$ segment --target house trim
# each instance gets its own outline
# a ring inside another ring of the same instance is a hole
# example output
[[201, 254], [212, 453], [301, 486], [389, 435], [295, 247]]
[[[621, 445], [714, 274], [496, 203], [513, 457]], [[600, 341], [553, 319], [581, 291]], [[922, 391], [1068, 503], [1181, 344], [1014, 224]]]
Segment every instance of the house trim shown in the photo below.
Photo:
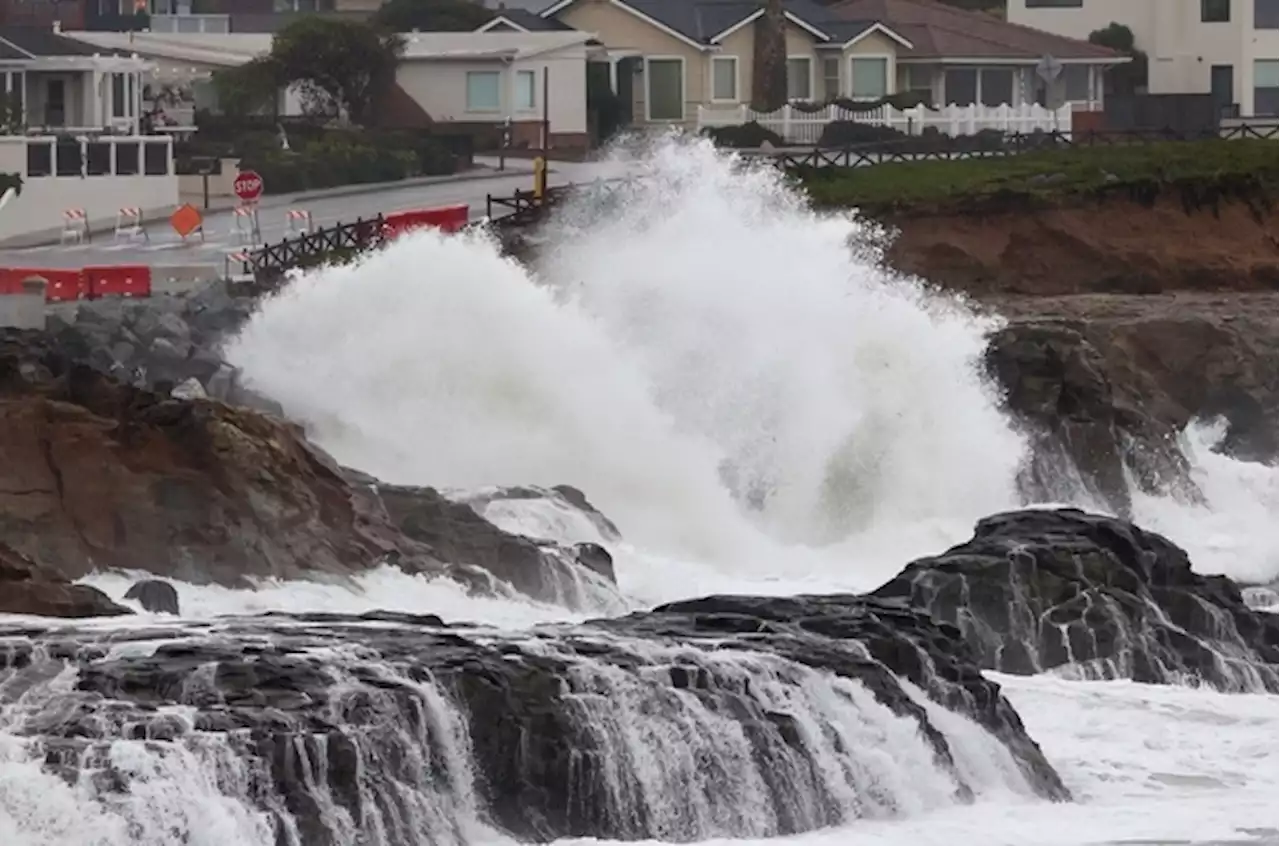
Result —
[[851, 54], [843, 57], [845, 66], [842, 70], [847, 71], [848, 82], [847, 86], [843, 86], [846, 92], [845, 96], [856, 101], [858, 98], [853, 89], [854, 78], [853, 69], [853, 62], [860, 60], [882, 60], [885, 64], [885, 91], [875, 99], [897, 93], [895, 56], [887, 53], [869, 54]]
[[[701, 51], [707, 50], [708, 46], [690, 38], [674, 29], [651, 17], [620, 0], [607, 0], [610, 4], [627, 12], [672, 37]], [[549, 18], [573, 4], [576, 0], [561, 0], [539, 13], [542, 18]]]
[[[707, 101], [713, 103], [738, 103], [742, 101], [741, 92], [741, 63], [738, 55], [712, 55], [708, 62], [708, 92]], [[734, 68], [734, 96], [730, 98], [716, 98], [715, 93], [715, 63], [732, 60]]]
[[877, 32], [884, 35], [907, 49], [912, 49], [914, 46], [912, 42], [881, 23], [876, 22], [864, 30], [841, 45], [842, 49], [847, 49], [856, 44], [871, 34]]
[[[756, 21], [764, 15], [764, 9], [759, 9], [709, 39], [709, 44], [717, 44], [734, 33]], [[831, 40], [828, 34], [789, 11], [784, 11], [784, 19], [826, 43]]]
[[501, 14], [477, 28], [474, 32], [487, 32], [497, 25], [505, 25], [519, 32], [526, 33], [531, 31], [506, 17]]
[[[954, 56], [922, 57], [898, 57], [897, 62], [903, 64], [923, 64], [1006, 65], [1035, 66], [1041, 60], [1038, 58], [1024, 57], [958, 57]], [[1128, 63], [1132, 58], [1124, 55], [1114, 57], [1074, 58], [1057, 59], [1063, 64], [1086, 65], [1106, 65]]]
[[[687, 117], [688, 85], [686, 57], [677, 55], [645, 55], [644, 60], [644, 71], [645, 119], [647, 123], [683, 123]], [[680, 62], [681, 72], [680, 112], [679, 118], [662, 118], [656, 119], [652, 118], [651, 71], [650, 66], [653, 61], [676, 61]]]

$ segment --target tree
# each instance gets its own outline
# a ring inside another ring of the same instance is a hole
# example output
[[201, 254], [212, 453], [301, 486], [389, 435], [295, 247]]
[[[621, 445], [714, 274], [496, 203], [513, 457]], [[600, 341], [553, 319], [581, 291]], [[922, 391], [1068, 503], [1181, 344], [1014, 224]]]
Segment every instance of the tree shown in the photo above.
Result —
[[270, 108], [274, 110], [277, 100], [278, 91], [282, 84], [279, 67], [270, 56], [257, 58], [241, 66], [215, 71], [211, 79], [217, 99], [218, 106], [222, 113], [234, 117], [243, 117]]
[[1113, 22], [1105, 28], [1091, 32], [1088, 38], [1089, 42], [1106, 47], [1130, 56], [1130, 62], [1115, 66], [1108, 70], [1106, 76], [1107, 94], [1131, 95], [1147, 85], [1148, 63], [1147, 54], [1136, 47], [1135, 36], [1129, 27]]
[[495, 13], [474, 0], [388, 0], [375, 13], [373, 23], [393, 32], [424, 31], [473, 31], [494, 17]]
[[270, 58], [281, 85], [295, 84], [301, 89], [306, 109], [332, 115], [344, 113], [352, 123], [367, 125], [376, 117], [376, 105], [395, 80], [395, 72], [403, 46], [400, 36], [358, 22], [307, 15], [287, 25], [275, 35]]
[[758, 112], [773, 112], [787, 103], [787, 70], [784, 9], [782, 0], [764, 0], [763, 14], [755, 23], [753, 49], [752, 108]]

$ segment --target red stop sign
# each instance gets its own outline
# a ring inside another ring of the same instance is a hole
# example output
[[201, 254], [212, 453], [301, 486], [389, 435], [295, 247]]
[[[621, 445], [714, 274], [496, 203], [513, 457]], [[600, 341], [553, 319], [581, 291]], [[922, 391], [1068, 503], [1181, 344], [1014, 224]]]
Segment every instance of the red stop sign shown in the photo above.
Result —
[[233, 184], [233, 189], [238, 198], [246, 202], [254, 201], [260, 197], [263, 192], [264, 186], [263, 180], [257, 172], [251, 170], [240, 172]]

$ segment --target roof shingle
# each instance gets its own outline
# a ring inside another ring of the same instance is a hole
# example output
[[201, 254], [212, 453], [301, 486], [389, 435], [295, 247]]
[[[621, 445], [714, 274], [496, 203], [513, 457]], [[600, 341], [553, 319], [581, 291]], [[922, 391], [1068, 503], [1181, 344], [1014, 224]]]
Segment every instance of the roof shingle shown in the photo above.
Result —
[[1094, 59], [1100, 61], [1120, 58], [1119, 54], [1108, 48], [997, 19], [983, 12], [968, 11], [931, 0], [843, 0], [826, 9], [829, 15], [843, 19], [881, 21], [913, 43], [913, 47], [899, 54], [901, 58], [974, 58], [1037, 59], [1048, 54], [1060, 59]]

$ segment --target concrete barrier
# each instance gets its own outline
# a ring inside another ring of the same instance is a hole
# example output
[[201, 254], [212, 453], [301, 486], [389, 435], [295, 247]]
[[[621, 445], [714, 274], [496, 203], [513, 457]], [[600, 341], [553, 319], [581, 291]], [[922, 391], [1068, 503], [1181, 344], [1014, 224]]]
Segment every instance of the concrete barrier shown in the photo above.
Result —
[[189, 265], [152, 265], [152, 289], [155, 294], [184, 294], [193, 291], [222, 276], [221, 268], [214, 264], [193, 264]]
[[20, 292], [6, 294], [0, 297], [0, 327], [10, 328], [43, 330], [46, 325], [46, 299], [48, 280], [38, 276], [30, 276], [20, 282]]

